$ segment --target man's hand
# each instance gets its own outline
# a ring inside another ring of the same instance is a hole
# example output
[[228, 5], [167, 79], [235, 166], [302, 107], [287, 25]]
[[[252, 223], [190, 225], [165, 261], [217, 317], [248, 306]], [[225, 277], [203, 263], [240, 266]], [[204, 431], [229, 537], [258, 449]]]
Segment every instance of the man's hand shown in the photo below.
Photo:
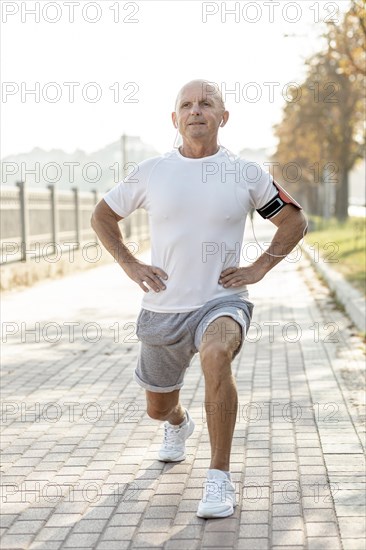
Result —
[[259, 281], [264, 277], [265, 273], [262, 269], [262, 271], [256, 266], [252, 265], [245, 267], [231, 267], [226, 269], [222, 271], [219, 280], [219, 284], [222, 284], [225, 288], [230, 287], [238, 287], [243, 286], [247, 284], [253, 284]]
[[287, 204], [277, 215], [269, 220], [278, 228], [269, 247], [252, 265], [245, 267], [233, 267], [223, 270], [218, 281], [225, 287], [237, 287], [258, 282], [266, 275], [266, 273], [287, 256], [304, 236], [307, 229], [307, 221], [303, 213], [292, 204]]
[[141, 287], [144, 292], [149, 292], [149, 288], [143, 283], [145, 283], [153, 290], [157, 292], [167, 289], [161, 279], [168, 280], [168, 275], [160, 268], [148, 265], [136, 259], [134, 261], [125, 263], [121, 266], [128, 276]]

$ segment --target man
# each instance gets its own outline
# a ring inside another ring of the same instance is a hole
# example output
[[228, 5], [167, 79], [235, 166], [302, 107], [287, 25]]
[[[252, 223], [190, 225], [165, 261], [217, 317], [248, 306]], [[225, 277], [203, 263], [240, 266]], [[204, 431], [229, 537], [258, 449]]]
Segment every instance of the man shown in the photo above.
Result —
[[[239, 352], [250, 323], [253, 305], [249, 300], [246, 285], [256, 283], [295, 247], [306, 231], [306, 220], [299, 205], [259, 166], [239, 158], [217, 143], [218, 130], [227, 123], [229, 115], [217, 86], [204, 80], [194, 80], [183, 86], [178, 95], [172, 120], [184, 140], [181, 147], [164, 155], [140, 162], [136, 173], [119, 183], [105, 195], [95, 208], [92, 218], [92, 226], [104, 246], [114, 257], [125, 272], [145, 293], [137, 322], [140, 351], [134, 379], [146, 390], [147, 412], [151, 418], [164, 421], [164, 440], [159, 453], [159, 460], [170, 462], [185, 459], [185, 442], [194, 430], [194, 423], [188, 411], [182, 407], [179, 398], [185, 372], [194, 354], [199, 352], [205, 380], [205, 404], [207, 413], [211, 404], [219, 404], [223, 411], [237, 410], [237, 391], [231, 368], [231, 362]], [[232, 515], [235, 505], [235, 493], [230, 474], [230, 454], [236, 414], [207, 414], [207, 420], [211, 449], [211, 460], [203, 497], [198, 507], [197, 516], [206, 518], [223, 517]], [[246, 215], [253, 208], [276, 225], [278, 229], [269, 248], [252, 265], [238, 268]], [[141, 206], [148, 211], [150, 219], [152, 265], [148, 265], [134, 257], [124, 245], [118, 222]]]

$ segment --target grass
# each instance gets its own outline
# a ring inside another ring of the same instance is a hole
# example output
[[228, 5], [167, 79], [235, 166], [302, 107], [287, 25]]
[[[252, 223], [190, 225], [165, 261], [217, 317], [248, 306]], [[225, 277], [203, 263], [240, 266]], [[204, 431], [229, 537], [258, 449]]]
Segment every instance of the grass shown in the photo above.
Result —
[[366, 274], [365, 233], [365, 218], [350, 218], [344, 222], [340, 222], [334, 219], [329, 220], [325, 220], [319, 217], [311, 217], [309, 220], [309, 231], [305, 238], [306, 243], [312, 248], [313, 258], [317, 261], [324, 261], [332, 268], [342, 273], [346, 280], [366, 296], [366, 284], [365, 280]]

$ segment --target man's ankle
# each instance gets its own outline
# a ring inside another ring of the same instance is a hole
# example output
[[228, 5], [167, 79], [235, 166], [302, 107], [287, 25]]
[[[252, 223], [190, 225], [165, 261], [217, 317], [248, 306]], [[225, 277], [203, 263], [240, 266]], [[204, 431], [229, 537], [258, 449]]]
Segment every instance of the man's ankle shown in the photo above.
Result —
[[172, 423], [170, 419], [168, 420], [169, 424], [177, 428], [180, 427], [185, 424], [188, 420], [188, 419], [185, 408], [184, 410], [183, 408], [184, 414], [184, 415], [182, 419], [180, 421], [176, 422], [176, 418], [174, 416], [174, 424], [173, 421]]

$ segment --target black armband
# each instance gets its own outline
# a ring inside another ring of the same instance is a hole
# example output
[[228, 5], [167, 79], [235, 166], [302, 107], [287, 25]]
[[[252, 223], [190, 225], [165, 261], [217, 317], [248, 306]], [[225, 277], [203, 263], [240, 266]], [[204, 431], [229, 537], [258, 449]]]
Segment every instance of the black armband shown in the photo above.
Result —
[[274, 216], [287, 204], [292, 204], [299, 209], [302, 209], [301, 205], [294, 200], [278, 183], [273, 180], [273, 183], [277, 190], [277, 194], [265, 205], [256, 211], [265, 219], [268, 219]]

